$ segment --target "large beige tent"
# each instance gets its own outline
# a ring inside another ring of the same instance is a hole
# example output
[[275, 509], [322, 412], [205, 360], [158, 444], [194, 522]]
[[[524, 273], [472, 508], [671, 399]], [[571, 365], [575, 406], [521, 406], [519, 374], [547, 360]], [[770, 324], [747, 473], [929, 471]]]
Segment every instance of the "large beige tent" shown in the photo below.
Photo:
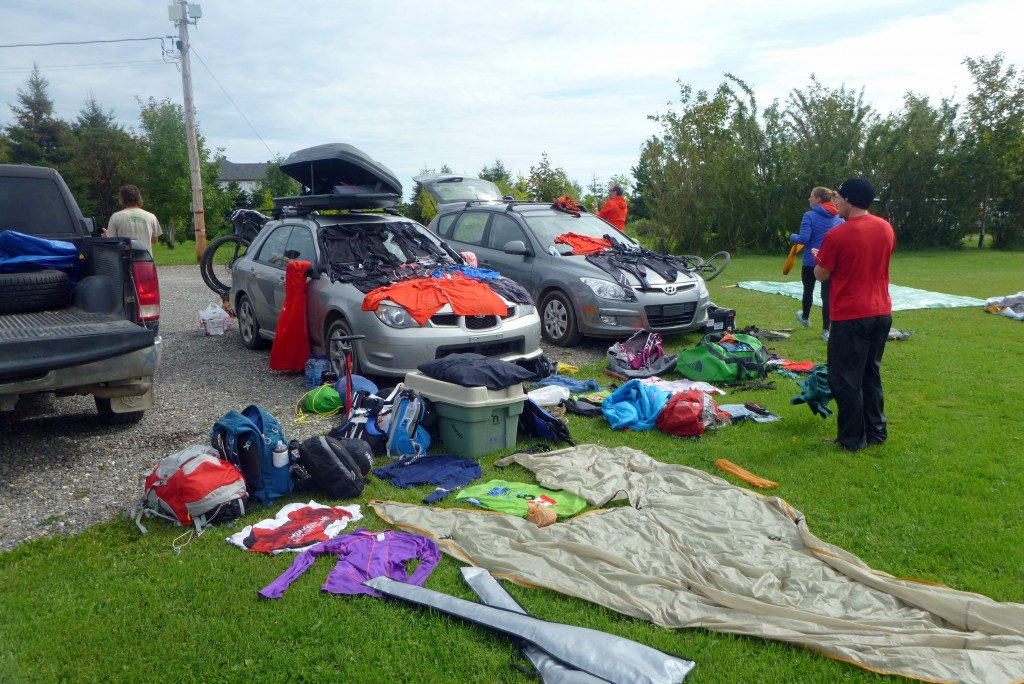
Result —
[[390, 523], [433, 536], [445, 552], [519, 584], [547, 587], [671, 629], [697, 627], [788, 642], [873, 670], [933, 681], [1010, 683], [1024, 678], [1024, 604], [1006, 603], [937, 585], [897, 578], [869, 567], [853, 555], [812, 535], [801, 513], [779, 498], [762, 496], [696, 469], [660, 463], [637, 450], [588, 445], [541, 454], [513, 454], [496, 465], [518, 463], [534, 472], [542, 486], [575, 492], [597, 507], [624, 498], [631, 504], [588, 513], [542, 529], [518, 517], [473, 510], [429, 508], [410, 504], [373, 502], [374, 511]]

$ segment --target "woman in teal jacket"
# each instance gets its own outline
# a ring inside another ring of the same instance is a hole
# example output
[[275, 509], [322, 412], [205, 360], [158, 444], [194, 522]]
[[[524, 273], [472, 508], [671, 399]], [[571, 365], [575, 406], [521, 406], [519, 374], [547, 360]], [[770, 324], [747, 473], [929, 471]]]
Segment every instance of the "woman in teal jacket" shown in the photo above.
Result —
[[[809, 315], [813, 299], [815, 285], [817, 281], [814, 275], [815, 262], [812, 250], [820, 247], [826, 233], [832, 228], [844, 222], [838, 215], [838, 211], [833, 201], [835, 194], [833, 190], [821, 186], [813, 188], [808, 199], [810, 210], [803, 215], [799, 233], [790, 235], [791, 243], [804, 245], [801, 276], [803, 285], [802, 308], [796, 315], [797, 320], [805, 327], [810, 326]], [[822, 339], [827, 340], [830, 326], [829, 282], [821, 282], [822, 318]]]

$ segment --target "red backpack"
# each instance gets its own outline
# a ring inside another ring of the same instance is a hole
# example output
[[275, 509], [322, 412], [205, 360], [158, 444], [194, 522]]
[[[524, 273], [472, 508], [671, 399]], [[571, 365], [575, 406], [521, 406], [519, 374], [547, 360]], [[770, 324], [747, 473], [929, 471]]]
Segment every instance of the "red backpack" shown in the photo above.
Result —
[[244, 477], [234, 465], [222, 459], [211, 446], [192, 446], [160, 461], [146, 478], [143, 498], [135, 508], [135, 521], [144, 534], [147, 530], [141, 523], [142, 516], [163, 518], [179, 525], [193, 527], [196, 534], [202, 534], [206, 527], [220, 521], [231, 520], [244, 515], [247, 493]]
[[711, 397], [701, 390], [692, 389], [673, 394], [657, 416], [656, 427], [666, 433], [679, 436], [696, 437], [704, 433], [708, 427], [717, 427], [725, 423], [729, 418], [717, 409], [717, 405]]

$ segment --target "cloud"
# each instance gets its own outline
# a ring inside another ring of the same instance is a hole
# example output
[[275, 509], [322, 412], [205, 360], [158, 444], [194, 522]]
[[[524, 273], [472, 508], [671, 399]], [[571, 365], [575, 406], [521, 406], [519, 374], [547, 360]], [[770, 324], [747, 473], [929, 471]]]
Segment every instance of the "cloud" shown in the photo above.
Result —
[[[1024, 64], [1024, 47], [1014, 32], [1017, 1], [866, 0], [853, 6], [811, 5], [793, 0], [721, 3], [642, 0], [632, 4], [602, 0], [495, 2], [384, 0], [362, 3], [303, 0], [277, 5], [249, 0], [229, 3], [206, 2], [198, 25], [191, 27], [193, 85], [200, 129], [212, 149], [222, 149], [233, 162], [261, 161], [324, 142], [351, 142], [394, 170], [408, 189], [417, 171], [447, 164], [460, 173], [475, 173], [498, 158], [515, 173], [527, 174], [544, 153], [579, 183], [631, 171], [643, 142], [659, 130], [649, 115], [663, 113], [679, 98], [678, 82], [713, 91], [728, 71], [751, 85], [762, 107], [808, 84], [812, 72], [826, 85], [864, 91], [866, 100], [885, 114], [898, 108], [907, 90], [932, 97], [962, 96], [973, 89], [962, 59], [1006, 52], [1007, 64]], [[126, 125], [138, 127], [137, 97], [181, 102], [183, 85], [176, 64], [163, 62], [159, 40], [122, 43], [1, 49], [0, 102], [14, 105], [34, 62], [39, 63], [60, 117], [73, 120], [90, 93]], [[169, 36], [177, 33], [163, 6], [129, 0], [86, 1], [34, 0], [5, 10], [8, 44]], [[0, 125], [10, 122], [9, 110], [0, 109]]]

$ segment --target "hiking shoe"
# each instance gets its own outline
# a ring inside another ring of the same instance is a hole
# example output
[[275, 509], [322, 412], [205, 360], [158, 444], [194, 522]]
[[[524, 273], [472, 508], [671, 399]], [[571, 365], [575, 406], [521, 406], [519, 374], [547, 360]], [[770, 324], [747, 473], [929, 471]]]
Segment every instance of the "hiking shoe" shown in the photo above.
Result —
[[796, 314], [796, 320], [804, 327], [809, 327], [809, 319], [803, 316], [802, 311], [798, 311]]
[[829, 339], [829, 335], [830, 335], [828, 330], [823, 330], [820, 335], [821, 339], [827, 342]]

